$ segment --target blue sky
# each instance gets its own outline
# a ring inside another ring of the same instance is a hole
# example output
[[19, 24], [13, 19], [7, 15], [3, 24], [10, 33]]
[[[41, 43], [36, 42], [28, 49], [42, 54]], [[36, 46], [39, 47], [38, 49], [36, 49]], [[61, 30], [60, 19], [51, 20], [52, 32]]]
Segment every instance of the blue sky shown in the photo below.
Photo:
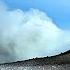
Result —
[[57, 0], [59, 1], [53, 0], [54, 1], [48, 0], [4, 0], [5, 3], [12, 9], [19, 9], [17, 8], [24, 10], [25, 11], [26, 10], [30, 10], [28, 9], [33, 8], [41, 10], [48, 14], [48, 16], [50, 16], [57, 25], [63, 29], [68, 30], [70, 30], [70, 0]]

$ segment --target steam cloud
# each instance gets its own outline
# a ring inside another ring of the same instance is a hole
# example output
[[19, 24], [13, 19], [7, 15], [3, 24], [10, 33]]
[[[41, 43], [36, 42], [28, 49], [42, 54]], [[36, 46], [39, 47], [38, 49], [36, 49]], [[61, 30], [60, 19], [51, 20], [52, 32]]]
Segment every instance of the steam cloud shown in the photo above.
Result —
[[5, 4], [1, 2], [0, 5], [0, 63], [12, 62], [13, 61], [24, 60], [37, 57], [52, 56], [60, 53], [70, 49], [70, 33], [69, 31], [65, 31], [61, 29], [55, 25], [51, 18], [50, 18], [43, 12], [37, 9], [31, 9], [28, 11], [23, 11], [19, 9], [15, 10], [7, 10], [9, 9]]

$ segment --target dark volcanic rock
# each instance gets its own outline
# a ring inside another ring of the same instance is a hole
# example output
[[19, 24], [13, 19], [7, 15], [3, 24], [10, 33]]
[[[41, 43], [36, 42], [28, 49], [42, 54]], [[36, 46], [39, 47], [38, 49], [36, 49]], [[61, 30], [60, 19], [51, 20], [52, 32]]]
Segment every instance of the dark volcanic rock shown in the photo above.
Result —
[[[15, 70], [16, 69], [16, 70], [70, 70], [70, 50], [64, 53], [61, 53], [61, 54], [55, 56], [51, 56], [51, 57], [44, 57], [44, 58], [34, 58], [34, 59], [25, 60], [25, 61], [17, 61], [17, 62], [12, 62], [12, 63], [5, 63], [0, 65], [0, 70], [4, 69], [3, 70], [6, 70], [7, 69], [7, 70], [11, 70], [12, 69], [12, 70]], [[11, 69], [8, 68], [11, 68]], [[17, 68], [17, 69], [16, 68]]]

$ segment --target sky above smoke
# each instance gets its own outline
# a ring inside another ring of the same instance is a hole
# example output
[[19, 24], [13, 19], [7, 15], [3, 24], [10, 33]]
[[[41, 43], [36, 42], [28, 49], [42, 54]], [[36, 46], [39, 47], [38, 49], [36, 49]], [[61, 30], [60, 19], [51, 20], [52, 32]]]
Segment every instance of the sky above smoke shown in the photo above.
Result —
[[53, 23], [53, 19], [52, 19], [44, 12], [38, 9], [31, 8], [30, 10], [26, 11], [22, 11], [21, 9], [9, 10], [9, 9], [6, 5], [5, 3], [1, 2], [0, 3], [0, 63], [2, 63], [14, 61], [18, 61], [25, 60], [37, 57], [43, 57], [56, 55], [62, 52], [64, 52], [70, 49], [70, 31], [64, 30], [63, 30], [56, 25], [54, 21]]

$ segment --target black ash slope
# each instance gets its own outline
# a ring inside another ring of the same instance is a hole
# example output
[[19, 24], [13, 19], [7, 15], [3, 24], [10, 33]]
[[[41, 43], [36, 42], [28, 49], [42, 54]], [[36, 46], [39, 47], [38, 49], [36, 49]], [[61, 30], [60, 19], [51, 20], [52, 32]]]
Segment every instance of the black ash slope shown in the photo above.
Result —
[[56, 65], [60, 64], [58, 65], [65, 64], [70, 64], [70, 49], [69, 51], [62, 53], [61, 54], [49, 57], [39, 58], [35, 58], [23, 61], [20, 61], [9, 63], [0, 64], [1, 65], [9, 65], [18, 66], [16, 65], [21, 66], [38, 66], [51, 65], [58, 64]]

